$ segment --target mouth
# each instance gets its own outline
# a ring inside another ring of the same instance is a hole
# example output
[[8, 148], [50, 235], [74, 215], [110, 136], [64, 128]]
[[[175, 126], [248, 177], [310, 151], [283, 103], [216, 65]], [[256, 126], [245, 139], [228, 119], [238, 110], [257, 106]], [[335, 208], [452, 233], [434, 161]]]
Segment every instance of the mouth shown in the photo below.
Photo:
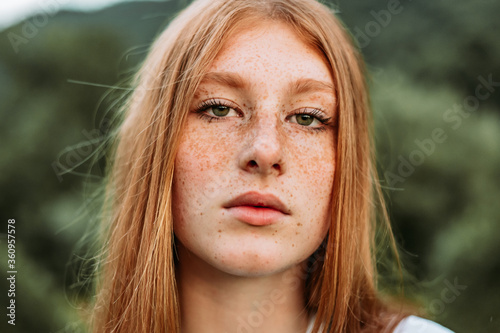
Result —
[[255, 226], [263, 226], [276, 223], [287, 215], [290, 215], [290, 210], [275, 196], [271, 194], [265, 194], [257, 192], [247, 192], [231, 200], [223, 206], [225, 208], [237, 219], [242, 222]]

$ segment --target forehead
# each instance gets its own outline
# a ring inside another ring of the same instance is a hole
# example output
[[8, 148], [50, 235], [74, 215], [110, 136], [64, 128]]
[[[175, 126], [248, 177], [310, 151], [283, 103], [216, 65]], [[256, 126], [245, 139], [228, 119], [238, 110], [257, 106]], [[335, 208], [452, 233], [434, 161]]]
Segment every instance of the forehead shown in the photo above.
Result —
[[331, 69], [322, 54], [303, 40], [287, 24], [279, 22], [267, 22], [236, 31], [227, 39], [217, 56], [209, 68], [208, 72], [236, 72], [246, 77], [257, 74], [265, 76], [280, 74], [279, 77], [292, 79], [307, 78], [332, 82]]

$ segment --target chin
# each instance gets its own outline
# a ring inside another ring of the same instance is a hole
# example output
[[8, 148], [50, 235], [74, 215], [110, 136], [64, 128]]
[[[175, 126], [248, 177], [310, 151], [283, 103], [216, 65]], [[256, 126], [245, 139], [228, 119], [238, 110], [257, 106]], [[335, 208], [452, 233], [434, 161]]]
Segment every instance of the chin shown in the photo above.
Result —
[[[282, 249], [272, 246], [267, 247], [261, 244], [260, 246], [253, 246], [250, 250], [240, 246], [239, 249], [231, 251], [230, 250], [222, 251], [216, 257], [212, 258], [212, 266], [221, 271], [231, 275], [243, 277], [263, 277], [283, 272], [303, 261], [303, 259], [293, 257], [293, 253], [287, 253]], [[287, 257], [282, 256], [285, 252]]]
[[276, 274], [288, 270], [286, 269], [290, 267], [283, 267], [283, 265], [273, 265], [266, 262], [257, 262], [235, 263], [216, 263], [217, 266], [215, 268], [227, 274], [240, 277], [264, 277]]

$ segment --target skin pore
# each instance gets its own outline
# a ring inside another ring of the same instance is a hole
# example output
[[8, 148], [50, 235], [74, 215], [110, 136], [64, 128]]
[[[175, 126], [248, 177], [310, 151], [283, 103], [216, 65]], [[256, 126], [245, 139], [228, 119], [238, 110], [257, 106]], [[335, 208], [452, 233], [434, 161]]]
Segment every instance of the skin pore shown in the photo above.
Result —
[[[234, 34], [226, 43], [210, 67], [192, 101], [175, 162], [173, 198], [174, 229], [178, 259], [177, 274], [183, 333], [200, 332], [305, 332], [309, 318], [305, 311], [304, 284], [299, 265], [317, 249], [327, 234], [335, 168], [336, 105], [333, 82], [329, 67], [319, 52], [306, 44], [284, 23], [266, 22]], [[250, 191], [262, 194], [272, 194], [282, 202], [287, 212], [265, 225], [253, 225], [239, 219], [227, 205], [234, 198]]]

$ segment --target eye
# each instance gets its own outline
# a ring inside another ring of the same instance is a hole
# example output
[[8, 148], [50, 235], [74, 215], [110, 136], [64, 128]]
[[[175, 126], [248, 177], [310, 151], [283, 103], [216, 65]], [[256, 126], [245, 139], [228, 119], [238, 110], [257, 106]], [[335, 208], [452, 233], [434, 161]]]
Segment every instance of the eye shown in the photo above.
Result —
[[318, 109], [310, 109], [304, 108], [295, 112], [295, 113], [288, 117], [289, 121], [305, 127], [317, 128], [318, 129], [322, 128], [329, 123], [330, 118], [326, 118], [323, 112]]
[[210, 114], [219, 117], [224, 117], [228, 115], [232, 109], [230, 107], [223, 105], [214, 105], [204, 110], [206, 111]]
[[207, 121], [219, 120], [226, 117], [238, 117], [240, 116], [239, 112], [226, 101], [222, 100], [210, 99], [211, 100], [204, 101], [195, 111], [200, 117], [209, 120]]
[[303, 126], [307, 126], [311, 125], [315, 120], [317, 122], [314, 124], [318, 125], [319, 121], [319, 120], [308, 114], [299, 114], [292, 116], [291, 120], [292, 119], [295, 119], [295, 123], [296, 123]]

